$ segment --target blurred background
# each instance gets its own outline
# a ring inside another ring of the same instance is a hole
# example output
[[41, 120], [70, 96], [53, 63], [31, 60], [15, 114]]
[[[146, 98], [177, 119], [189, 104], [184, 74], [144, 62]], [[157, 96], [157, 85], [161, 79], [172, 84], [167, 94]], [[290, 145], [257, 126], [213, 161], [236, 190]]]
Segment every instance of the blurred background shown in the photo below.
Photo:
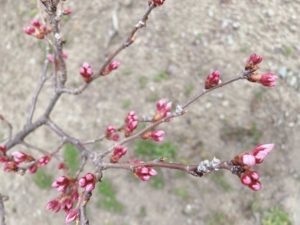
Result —
[[[129, 110], [135, 110], [140, 117], [155, 111], [155, 102], [161, 98], [167, 98], [180, 105], [202, 89], [205, 77], [214, 69], [221, 70], [223, 80], [228, 80], [241, 72], [248, 56], [255, 51], [264, 57], [260, 72], [273, 72], [280, 76], [277, 88], [270, 89], [245, 81], [240, 81], [207, 95], [190, 108], [186, 115], [162, 126], [167, 133], [165, 142], [159, 145], [148, 142], [135, 142], [130, 145], [127, 158], [153, 159], [165, 154], [171, 161], [196, 163], [204, 159], [211, 159], [215, 156], [226, 161], [244, 150], [251, 150], [258, 143], [276, 143], [276, 148], [264, 163], [257, 168], [262, 178], [263, 190], [255, 193], [241, 184], [238, 178], [228, 173], [220, 172], [200, 179], [173, 171], [160, 170], [158, 175], [149, 182], [141, 182], [126, 171], [106, 171], [104, 182], [96, 188], [88, 208], [90, 224], [109, 225], [165, 225], [169, 224], [214, 225], [281, 225], [300, 224], [300, 174], [299, 170], [300, 118], [300, 41], [299, 24], [300, 0], [243, 1], [229, 0], [201, 1], [197, 0], [181, 1], [166, 0], [165, 5], [154, 10], [145, 29], [138, 33], [136, 42], [116, 58], [122, 63], [118, 70], [94, 83], [80, 96], [63, 96], [52, 114], [53, 120], [58, 123], [69, 133], [83, 140], [98, 137], [109, 124], [120, 125]], [[22, 30], [39, 13], [34, 0], [22, 1], [0, 0], [1, 13], [0, 40], [0, 112], [13, 124], [16, 131], [24, 126], [26, 111], [31, 100], [32, 91], [36, 85], [45, 55], [44, 43], [24, 34]], [[68, 0], [65, 5], [73, 9], [73, 14], [63, 20], [62, 30], [66, 41], [65, 50], [68, 54], [69, 86], [78, 86], [83, 83], [78, 70], [83, 62], [89, 62], [95, 69], [99, 67], [107, 54], [116, 48], [125, 38], [147, 8], [147, 0], [104, 0], [74, 1]], [[8, 225], [51, 224], [64, 224], [64, 213], [54, 214], [45, 209], [47, 202], [58, 194], [50, 187], [53, 180], [61, 174], [56, 169], [57, 161], [53, 160], [48, 167], [34, 175], [22, 176], [0, 172], [0, 193], [9, 196], [9, 201], [5, 202]], [[49, 130], [43, 128], [28, 137], [28, 141], [43, 148], [53, 149], [59, 142]], [[72, 146], [65, 146], [63, 154], [65, 161], [76, 171], [78, 154]], [[46, 87], [40, 98], [37, 114], [42, 113], [53, 90], [50, 82]], [[5, 126], [0, 124], [1, 141], [6, 135]], [[105, 144], [92, 147], [98, 151], [105, 150]], [[112, 18], [117, 21], [118, 29], [114, 29]], [[30, 151], [20, 146], [15, 150]], [[93, 171], [91, 166], [87, 171]]]

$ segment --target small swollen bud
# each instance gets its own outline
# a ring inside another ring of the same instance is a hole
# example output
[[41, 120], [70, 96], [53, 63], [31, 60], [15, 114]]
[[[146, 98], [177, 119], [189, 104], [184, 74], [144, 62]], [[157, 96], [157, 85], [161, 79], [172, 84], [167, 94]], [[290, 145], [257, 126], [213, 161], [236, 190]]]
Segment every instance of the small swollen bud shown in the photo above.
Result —
[[248, 187], [252, 189], [253, 191], [257, 191], [261, 190], [262, 186], [260, 182], [261, 181], [258, 181], [251, 183]]
[[73, 11], [72, 10], [71, 8], [66, 8], [63, 10], [63, 14], [66, 15], [71, 15]]
[[119, 65], [120, 67], [120, 62], [116, 61], [112, 61], [104, 70], [101, 74], [104, 76], [104, 75], [108, 75], [110, 73], [114, 70], [118, 69]]
[[221, 82], [220, 77], [220, 73], [219, 71], [215, 71], [213, 72], [209, 75], [208, 76], [205, 82], [205, 89], [210, 89], [220, 84]]
[[156, 113], [153, 119], [155, 121], [159, 120], [168, 116], [169, 116], [172, 108], [172, 102], [170, 102], [166, 99], [160, 99], [156, 104]]
[[17, 163], [13, 161], [7, 161], [6, 163], [5, 161], [4, 167], [4, 171], [7, 172], [16, 172], [18, 167], [17, 168]]
[[162, 4], [166, 1], [164, 0], [149, 0], [149, 4], [151, 4], [151, 3], [155, 5], [155, 6], [159, 6], [164, 5]]
[[273, 144], [266, 144], [262, 145], [258, 145], [255, 149], [252, 150], [252, 154], [253, 154], [256, 160], [256, 163], [259, 164], [263, 162], [264, 160], [273, 149], [275, 145]]
[[113, 153], [111, 157], [111, 162], [113, 163], [117, 163], [127, 152], [127, 148], [120, 145], [119, 145], [115, 147]]
[[31, 25], [37, 28], [40, 28], [41, 24], [39, 21], [40, 20], [34, 19], [31, 21]]
[[251, 189], [255, 191], [261, 190], [262, 186], [259, 180], [260, 178], [258, 173], [254, 171], [248, 171], [241, 175], [240, 179], [243, 184], [247, 186]]
[[19, 151], [15, 151], [17, 152], [14, 152], [11, 154], [13, 158], [16, 163], [20, 163], [26, 161], [28, 161], [32, 159], [33, 158], [24, 153]]
[[155, 130], [157, 131], [152, 131], [151, 133], [151, 137], [154, 141], [159, 142], [163, 141], [165, 136], [165, 132], [162, 130]]
[[41, 167], [47, 165], [51, 159], [51, 156], [47, 155], [44, 156], [38, 160], [38, 167]]
[[65, 224], [68, 224], [76, 220], [76, 218], [77, 220], [79, 216], [79, 212], [78, 208], [73, 208], [75, 209], [72, 209], [67, 213], [65, 222], [67, 223]]
[[92, 80], [93, 71], [91, 67], [88, 63], [84, 63], [80, 69], [80, 73], [84, 80], [88, 83]]
[[29, 172], [32, 174], [36, 173], [38, 168], [36, 164], [33, 164], [33, 165], [29, 167]]
[[91, 192], [95, 187], [96, 182], [96, 178], [94, 174], [90, 173], [87, 173], [86, 175], [79, 180], [79, 186], [83, 188], [88, 192]]
[[124, 127], [125, 131], [125, 135], [128, 136], [137, 128], [138, 122], [138, 118], [134, 111], [130, 111], [125, 119], [125, 125]]
[[35, 32], [35, 28], [31, 26], [29, 26], [23, 29], [23, 31], [28, 35], [33, 35]]
[[135, 170], [133, 171], [136, 176], [143, 181], [147, 181], [152, 177], [150, 176], [155, 176], [157, 175], [157, 171], [151, 167], [141, 166], [139, 166], [136, 164], [141, 164], [145, 162], [138, 160], [133, 160], [132, 163], [136, 165], [138, 166], [133, 169]]
[[240, 159], [242, 163], [243, 164], [251, 167], [256, 165], [256, 160], [254, 156], [252, 154], [248, 153], [244, 153], [240, 158]]
[[2, 155], [6, 155], [6, 150], [7, 150], [5, 145], [0, 145], [0, 153], [1, 153], [0, 155], [0, 157], [2, 153]]
[[267, 74], [262, 74], [260, 78], [259, 83], [260, 83], [264, 86], [269, 87], [274, 87], [276, 84], [277, 78], [278, 80], [278, 76], [275, 75], [271, 73], [265, 73]]
[[53, 200], [52, 200], [48, 202], [46, 207], [47, 209], [56, 213], [61, 209], [61, 205], [59, 201], [55, 199]]
[[262, 62], [263, 58], [255, 53], [254, 53], [251, 55], [250, 56], [247, 61], [247, 64], [256, 65], [260, 64]]
[[56, 189], [56, 190], [60, 192], [64, 192], [66, 190], [70, 183], [70, 179], [64, 176], [62, 176], [58, 178], [52, 183], [52, 187]]

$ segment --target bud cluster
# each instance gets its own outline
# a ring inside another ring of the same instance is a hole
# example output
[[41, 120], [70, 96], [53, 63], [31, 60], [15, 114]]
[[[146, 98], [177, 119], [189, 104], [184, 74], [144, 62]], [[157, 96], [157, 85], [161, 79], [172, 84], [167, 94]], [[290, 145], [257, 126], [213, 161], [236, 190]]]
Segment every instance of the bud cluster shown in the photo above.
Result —
[[23, 29], [24, 32], [28, 35], [36, 37], [38, 39], [44, 39], [46, 35], [50, 33], [52, 31], [51, 27], [48, 26], [40, 23], [40, 21], [36, 19], [34, 19], [31, 21], [31, 25], [28, 26]]
[[237, 165], [241, 167], [243, 172], [239, 174], [242, 183], [250, 188], [255, 191], [261, 190], [262, 186], [259, 180], [260, 178], [257, 172], [253, 170], [253, 167], [257, 165], [257, 164], [261, 164], [268, 155], [273, 149], [274, 148], [274, 144], [265, 144], [263, 145], [259, 145], [254, 148], [251, 152], [246, 152], [240, 155], [235, 157], [232, 161], [233, 165]]
[[134, 167], [133, 172], [135, 176], [142, 180], [143, 181], [148, 181], [152, 176], [156, 176], [157, 175], [157, 171], [151, 167], [147, 166], [141, 166], [137, 164], [142, 164], [145, 162], [138, 160], [134, 160], [130, 162], [134, 165]]

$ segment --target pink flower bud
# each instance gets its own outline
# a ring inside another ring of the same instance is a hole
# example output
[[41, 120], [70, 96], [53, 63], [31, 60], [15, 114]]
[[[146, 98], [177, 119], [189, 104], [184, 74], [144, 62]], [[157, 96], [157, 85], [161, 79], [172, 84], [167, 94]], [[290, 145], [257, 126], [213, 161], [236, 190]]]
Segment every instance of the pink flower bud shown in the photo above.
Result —
[[71, 198], [69, 197], [68, 197], [64, 199], [61, 204], [61, 208], [67, 213], [71, 210], [73, 206], [73, 202]]
[[32, 174], [36, 173], [38, 168], [36, 164], [33, 164], [33, 165], [29, 167], [29, 172]]
[[251, 55], [250, 56], [247, 61], [247, 64], [256, 65], [260, 64], [262, 62], [263, 58], [260, 56], [254, 53]]
[[259, 164], [263, 162], [264, 160], [273, 149], [275, 145], [273, 144], [266, 144], [262, 145], [258, 145], [255, 149], [252, 150], [252, 154], [253, 154], [256, 160], [256, 163]]
[[55, 199], [53, 200], [52, 200], [48, 202], [46, 207], [47, 209], [56, 213], [61, 209], [61, 205], [59, 201]]
[[31, 21], [31, 25], [37, 28], [40, 28], [41, 24], [39, 21], [40, 20], [34, 19]]
[[88, 63], [84, 63], [80, 69], [80, 73], [83, 78], [87, 83], [91, 81], [92, 79], [93, 71], [91, 67]]
[[125, 128], [124, 126], [125, 131], [125, 135], [128, 136], [137, 128], [138, 122], [138, 118], [133, 110], [132, 112], [131, 110], [131, 113], [130, 111], [125, 119]]
[[209, 75], [208, 76], [205, 82], [205, 89], [210, 89], [220, 84], [221, 82], [220, 77], [220, 73], [219, 71], [215, 71]]
[[162, 130], [155, 130], [157, 131], [152, 131], [151, 133], [151, 137], [154, 141], [159, 142], [163, 141], [165, 136], [165, 132]]
[[106, 129], [106, 136], [109, 137], [116, 132], [116, 129], [112, 126], [108, 126]]
[[0, 145], [0, 152], [2, 155], [6, 155], [6, 152], [7, 150], [5, 145]]
[[149, 0], [149, 4], [153, 3], [155, 6], [160, 6], [164, 4], [165, 0]]
[[92, 192], [90, 191], [94, 190], [96, 182], [96, 177], [95, 175], [91, 173], [87, 173], [86, 175], [79, 180], [79, 186], [83, 188], [88, 192]]
[[77, 218], [78, 220], [79, 215], [79, 211], [76, 207], [75, 209], [71, 209], [67, 214], [65, 223], [66, 222], [68, 224], [76, 220]]
[[256, 160], [254, 156], [252, 154], [248, 153], [244, 153], [241, 157], [240, 159], [243, 164], [251, 167], [256, 165]]
[[71, 8], [66, 8], [63, 10], [63, 14], [66, 15], [71, 15], [73, 11], [72, 10]]
[[250, 176], [248, 176], [250, 175], [246, 173], [241, 176], [241, 181], [244, 185], [248, 185], [252, 183], [252, 180]]
[[0, 163], [5, 163], [9, 161], [9, 159], [5, 156], [0, 156]]
[[112, 135], [112, 140], [116, 142], [120, 140], [120, 135], [116, 133]]
[[160, 99], [156, 104], [156, 113], [153, 119], [155, 121], [157, 121], [170, 115], [170, 114], [172, 107], [172, 102], [170, 102], [166, 99]]
[[29, 161], [27, 160], [32, 159], [31, 157], [24, 153], [19, 151], [15, 152], [14, 152], [10, 155], [12, 155], [15, 162], [17, 163], [21, 163], [25, 161]]
[[117, 163], [127, 152], [127, 148], [120, 145], [119, 145], [115, 147], [113, 153], [111, 157], [111, 162], [113, 163]]
[[57, 191], [61, 192], [65, 192], [67, 188], [70, 184], [70, 179], [64, 176], [62, 176], [58, 178], [52, 183], [52, 187], [55, 188], [56, 188]]
[[276, 82], [278, 78], [279, 77], [271, 73], [265, 73], [267, 74], [262, 74], [259, 81], [263, 86], [270, 87], [274, 87], [276, 84]]
[[51, 156], [47, 155], [44, 156], [38, 160], [38, 166], [41, 167], [47, 165], [51, 159]]
[[137, 165], [134, 169], [134, 173], [137, 177], [143, 181], [148, 181], [152, 176], [156, 176], [157, 175], [157, 171], [151, 167], [142, 166], [138, 166], [138, 164], [141, 164], [145, 162], [138, 160], [134, 160], [130, 163]]
[[23, 31], [28, 35], [33, 35], [35, 32], [35, 28], [31, 26], [29, 26], [23, 29]]
[[102, 73], [102, 75], [107, 75], [113, 71], [114, 70], [118, 69], [119, 65], [120, 67], [120, 62], [116, 61], [112, 61], [104, 70]]
[[7, 172], [16, 172], [18, 167], [17, 168], [17, 163], [13, 161], [8, 161], [4, 163], [4, 171]]
[[252, 189], [254, 191], [258, 191], [262, 189], [262, 185], [261, 185], [260, 181], [256, 181], [252, 183], [248, 186], [248, 187]]

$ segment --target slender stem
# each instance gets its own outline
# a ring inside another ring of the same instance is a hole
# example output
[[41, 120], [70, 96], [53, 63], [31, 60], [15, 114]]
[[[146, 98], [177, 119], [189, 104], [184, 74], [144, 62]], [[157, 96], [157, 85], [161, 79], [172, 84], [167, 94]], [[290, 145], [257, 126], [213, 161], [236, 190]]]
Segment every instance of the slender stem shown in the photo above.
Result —
[[5, 212], [4, 201], [8, 200], [8, 197], [7, 196], [3, 196], [0, 192], [0, 225], [6, 225], [5, 216]]
[[210, 89], [205, 89], [201, 92], [195, 96], [190, 100], [182, 106], [182, 109], [185, 109], [195, 102], [201, 97], [217, 89], [227, 85], [234, 82], [238, 80], [244, 79], [244, 77], [243, 76], [239, 76], [237, 77], [232, 79], [226, 82], [222, 83], [217, 86], [214, 87]]
[[[96, 80], [98, 77], [102, 76], [104, 71], [106, 68], [116, 56], [120, 54], [123, 50], [130, 46], [134, 41], [135, 36], [138, 31], [142, 28], [146, 26], [146, 23], [150, 14], [155, 7], [155, 5], [154, 4], [150, 4], [147, 9], [144, 15], [134, 27], [127, 38], [126, 38], [125, 42], [120, 45], [115, 51], [111, 53], [100, 68], [98, 73], [92, 78], [92, 81]], [[80, 94], [88, 87], [91, 82], [82, 85], [78, 88], [76, 89], [72, 89], [62, 88], [58, 90], [62, 93], [64, 93], [76, 95]]]
[[47, 47], [45, 59], [42, 71], [40, 75], [40, 78], [37, 86], [32, 97], [31, 106], [30, 104], [29, 111], [27, 119], [27, 126], [31, 124], [32, 122], [33, 117], [36, 107], [37, 101], [42, 89], [43, 89], [45, 83], [47, 79], [47, 73], [49, 62], [49, 61], [47, 58], [47, 56], [49, 52], [49, 47]]
[[6, 120], [4, 116], [0, 114], [0, 122], [1, 120], [4, 124], [5, 123], [8, 128], [8, 140], [9, 142], [12, 138], [13, 127], [11, 123], [7, 120]]

